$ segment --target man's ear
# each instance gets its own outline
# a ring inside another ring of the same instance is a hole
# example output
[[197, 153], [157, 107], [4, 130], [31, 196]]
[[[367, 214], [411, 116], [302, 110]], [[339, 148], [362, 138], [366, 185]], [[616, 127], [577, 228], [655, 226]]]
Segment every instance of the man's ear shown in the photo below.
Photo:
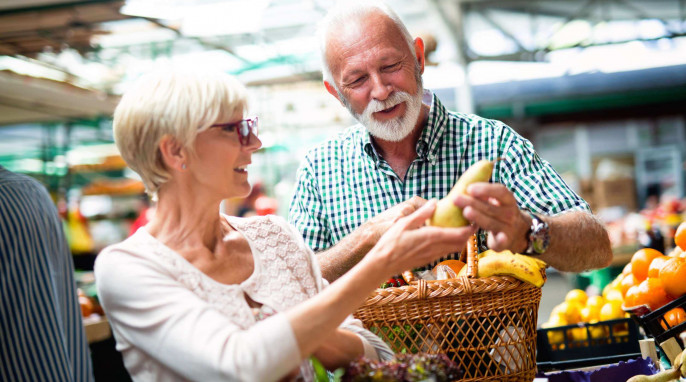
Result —
[[325, 80], [324, 83], [326, 90], [340, 102], [343, 104], [341, 99], [340, 98], [338, 93], [333, 85], [329, 82]]
[[420, 73], [423, 74], [425, 65], [424, 43], [422, 39], [418, 37], [414, 39], [414, 42], [416, 59], [420, 66]]
[[161, 138], [158, 146], [160, 151], [163, 162], [167, 168], [179, 171], [184, 170], [188, 159], [187, 153], [182, 144], [175, 138], [169, 135], [166, 135]]

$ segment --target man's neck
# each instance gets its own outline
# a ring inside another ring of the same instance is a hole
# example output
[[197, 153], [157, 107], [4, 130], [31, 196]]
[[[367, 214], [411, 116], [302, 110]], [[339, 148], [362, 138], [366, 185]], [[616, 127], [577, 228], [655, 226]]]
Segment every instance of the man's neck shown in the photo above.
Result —
[[417, 143], [428, 121], [429, 106], [422, 105], [422, 111], [415, 127], [411, 133], [401, 141], [396, 142], [386, 141], [373, 137], [371, 139], [379, 155], [386, 160], [397, 175], [403, 180], [408, 169], [411, 164], [415, 159], [417, 155], [416, 148]]

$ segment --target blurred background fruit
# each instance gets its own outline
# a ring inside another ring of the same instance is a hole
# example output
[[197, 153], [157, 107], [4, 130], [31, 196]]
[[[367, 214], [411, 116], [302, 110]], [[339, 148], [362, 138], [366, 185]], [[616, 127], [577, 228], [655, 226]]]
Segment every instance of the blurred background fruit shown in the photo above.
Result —
[[585, 291], [584, 291], [580, 289], [572, 289], [567, 293], [565, 297], [565, 301], [570, 302], [577, 302], [582, 306], [586, 304], [588, 297]]
[[682, 222], [678, 227], [676, 231], [674, 239], [675, 243], [682, 251], [686, 251], [686, 222]]

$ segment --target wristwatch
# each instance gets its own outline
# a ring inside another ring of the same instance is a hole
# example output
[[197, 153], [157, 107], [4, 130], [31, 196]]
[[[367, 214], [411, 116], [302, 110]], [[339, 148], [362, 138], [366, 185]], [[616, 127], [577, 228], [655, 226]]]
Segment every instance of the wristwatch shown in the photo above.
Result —
[[527, 233], [528, 245], [524, 253], [525, 255], [534, 256], [538, 256], [544, 253], [548, 248], [550, 244], [550, 230], [548, 224], [538, 215], [528, 211], [528, 212], [532, 219], [531, 225]]

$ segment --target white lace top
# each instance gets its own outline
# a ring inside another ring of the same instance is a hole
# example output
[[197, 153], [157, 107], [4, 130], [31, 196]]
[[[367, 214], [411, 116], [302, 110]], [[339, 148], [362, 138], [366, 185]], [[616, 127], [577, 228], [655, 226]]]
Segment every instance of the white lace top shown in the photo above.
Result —
[[[318, 293], [325, 286], [315, 256], [305, 245], [300, 235], [283, 219], [277, 216], [240, 218], [226, 216], [227, 221], [246, 237], [253, 254], [255, 270], [244, 282], [231, 285], [219, 283], [197, 269], [180, 255], [157, 240], [143, 228], [121, 243], [107, 247], [97, 256], [95, 273], [98, 295], [112, 327], [118, 350], [122, 353], [125, 365], [134, 381], [177, 381], [182, 380], [209, 381], [269, 381], [278, 379], [300, 366], [304, 380], [311, 379], [311, 366], [300, 358], [299, 351], [291, 326], [282, 312]], [[385, 359], [388, 349], [374, 335], [363, 329], [360, 322], [350, 317], [340, 326], [361, 336], [367, 356], [376, 358], [377, 352]], [[247, 303], [245, 295], [264, 306], [259, 312], [254, 312]], [[376, 352], [369, 342], [378, 347]]]

